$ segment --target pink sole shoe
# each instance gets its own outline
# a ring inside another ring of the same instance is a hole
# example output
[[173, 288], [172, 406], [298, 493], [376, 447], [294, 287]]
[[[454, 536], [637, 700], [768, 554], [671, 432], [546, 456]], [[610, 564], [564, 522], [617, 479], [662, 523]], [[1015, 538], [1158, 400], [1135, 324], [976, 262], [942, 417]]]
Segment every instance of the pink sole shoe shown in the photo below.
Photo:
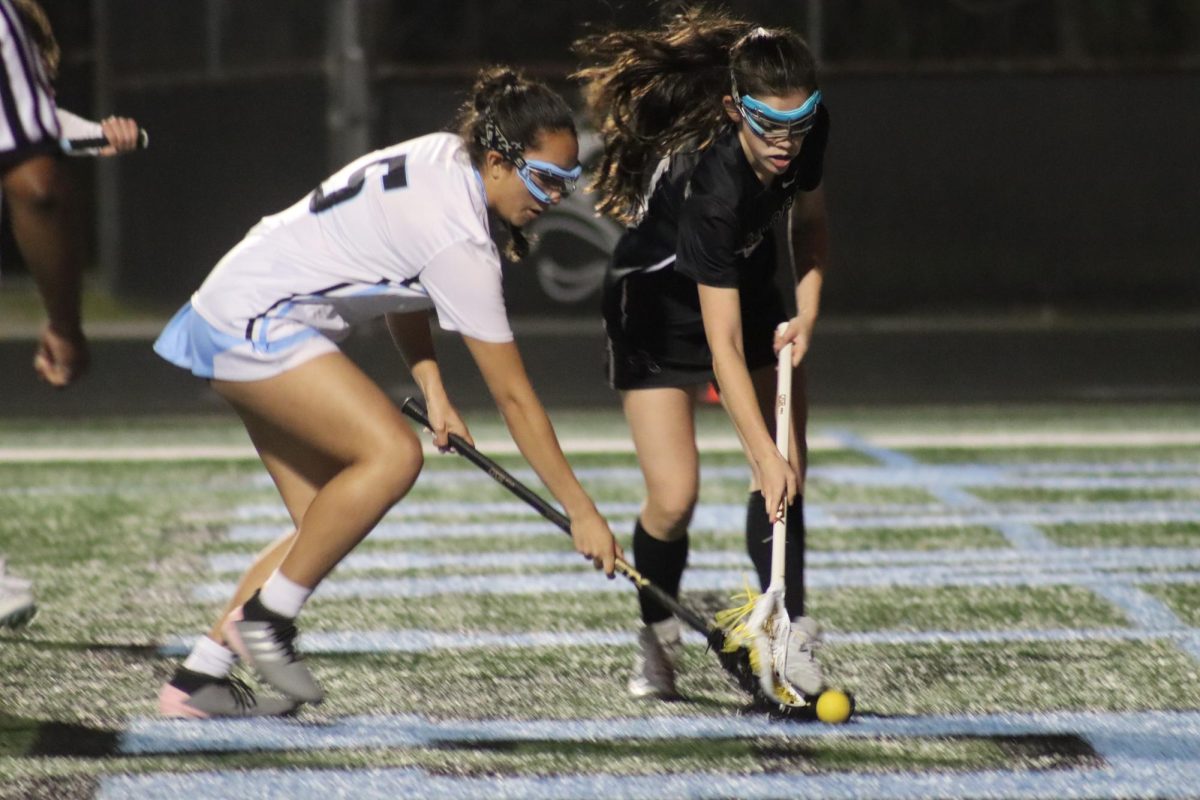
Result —
[[193, 718], [204, 719], [209, 718], [208, 714], [187, 704], [190, 695], [167, 683], [161, 689], [159, 695], [159, 714], [164, 717], [173, 718]]

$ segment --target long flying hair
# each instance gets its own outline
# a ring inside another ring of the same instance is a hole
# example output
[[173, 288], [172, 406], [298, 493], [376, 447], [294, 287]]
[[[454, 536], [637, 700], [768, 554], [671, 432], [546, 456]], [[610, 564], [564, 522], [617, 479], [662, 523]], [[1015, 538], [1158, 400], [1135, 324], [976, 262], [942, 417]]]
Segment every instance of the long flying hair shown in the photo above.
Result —
[[731, 91], [731, 77], [736, 80], [740, 92], [774, 97], [801, 89], [812, 91], [817, 88], [815, 62], [805, 42], [792, 31], [760, 28], [715, 9], [694, 8], [672, 15], [661, 29], [649, 31], [613, 31], [583, 38], [574, 43], [574, 49], [585, 65], [572, 76], [583, 82], [585, 101], [592, 122], [604, 141], [604, 155], [592, 187], [598, 192], [597, 210], [626, 223], [634, 223], [644, 210], [644, 195], [648, 175], [662, 158], [687, 149], [704, 149], [731, 124], [722, 101]]
[[[503, 65], [482, 69], [478, 74], [469, 98], [460, 108], [453, 126], [463, 140], [473, 163], [481, 167], [490, 146], [489, 125], [497, 129], [506, 141], [521, 150], [536, 148], [543, 132], [568, 131], [575, 136], [576, 130], [571, 110], [563, 98], [543, 83], [525, 79], [519, 72]], [[530, 242], [520, 228], [506, 222], [511, 237], [505, 253], [514, 262], [528, 254]]]

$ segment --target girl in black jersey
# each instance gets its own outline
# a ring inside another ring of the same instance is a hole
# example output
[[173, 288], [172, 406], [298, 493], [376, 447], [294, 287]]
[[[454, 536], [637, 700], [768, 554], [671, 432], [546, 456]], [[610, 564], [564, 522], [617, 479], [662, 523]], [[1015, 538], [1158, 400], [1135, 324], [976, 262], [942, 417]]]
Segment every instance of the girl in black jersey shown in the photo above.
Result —
[[[793, 620], [784, 656], [776, 666], [801, 690], [816, 695], [824, 683], [813, 653], [820, 631], [804, 613], [804, 487], [806, 399], [803, 363], [817, 314], [823, 271], [828, 259], [828, 232], [820, 179], [829, 122], [817, 85], [813, 58], [804, 42], [791, 31], [761, 29], [718, 13], [692, 10], [672, 18], [661, 31], [608, 33], [577, 41], [589, 107], [605, 140], [605, 154], [596, 182], [600, 210], [630, 225], [614, 251], [604, 297], [610, 384], [620, 392], [648, 492], [632, 540], [637, 569], [664, 589], [677, 594], [688, 551], [687, 529], [698, 495], [699, 472], [693, 413], [699, 393], [714, 379], [753, 469], [746, 523], [748, 549], [764, 589], [769, 579], [771, 525], [787, 504], [787, 608]], [[640, 651], [628, 689], [636, 696], [676, 697], [674, 670], [680, 626], [662, 606], [643, 596]], [[787, 342], [794, 343], [793, 436], [788, 460], [779, 455], [773, 440], [774, 355]], [[795, 277], [796, 316], [789, 319], [774, 278], [777, 256], [788, 261]]]

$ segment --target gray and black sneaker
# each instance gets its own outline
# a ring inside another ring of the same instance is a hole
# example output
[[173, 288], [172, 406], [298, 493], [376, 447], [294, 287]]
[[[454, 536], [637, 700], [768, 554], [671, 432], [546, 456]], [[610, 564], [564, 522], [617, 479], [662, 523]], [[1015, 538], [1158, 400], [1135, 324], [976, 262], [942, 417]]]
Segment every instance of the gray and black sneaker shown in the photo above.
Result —
[[821, 667], [814, 654], [822, 642], [821, 633], [817, 622], [810, 617], [802, 616], [781, 624], [781, 630], [777, 634], [778, 647], [774, 652], [775, 669], [794, 686], [807, 695], [818, 695], [824, 690], [824, 682]]
[[159, 712], [162, 716], [172, 718], [191, 718], [285, 716], [294, 713], [301, 703], [289, 698], [258, 698], [250, 687], [238, 678], [230, 677], [219, 678], [180, 667], [169, 682], [163, 684], [159, 694]]
[[679, 619], [672, 618], [643, 626], [638, 635], [638, 647], [633, 672], [626, 687], [632, 696], [640, 698], [656, 698], [662, 700], [681, 700], [675, 684], [675, 667], [682, 648]]
[[232, 613], [223, 626], [228, 645], [242, 658], [243, 662], [251, 666], [263, 681], [289, 697], [299, 701], [317, 704], [323, 700], [325, 694], [295, 649], [297, 633], [294, 619], [277, 614], [264, 607], [257, 592], [243, 606]]
[[7, 628], [15, 630], [28, 624], [37, 613], [37, 607], [34, 596], [31, 582], [11, 576], [0, 576], [0, 628]]

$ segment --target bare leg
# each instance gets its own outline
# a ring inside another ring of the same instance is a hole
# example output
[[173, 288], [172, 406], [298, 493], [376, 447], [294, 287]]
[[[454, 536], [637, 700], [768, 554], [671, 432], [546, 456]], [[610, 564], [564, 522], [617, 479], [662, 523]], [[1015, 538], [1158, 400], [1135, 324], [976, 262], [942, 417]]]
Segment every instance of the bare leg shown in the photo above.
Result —
[[671, 541], [684, 535], [694, 510], [699, 488], [699, 464], [694, 425], [694, 410], [697, 396], [703, 387], [686, 387], [627, 391], [623, 393], [624, 412], [630, 426], [639, 463], [644, 477], [647, 495], [641, 510], [641, 522], [649, 535], [662, 541]]
[[[224, 642], [223, 623], [235, 609], [240, 608], [281, 564], [293, 545], [300, 523], [317, 492], [339, 468], [338, 464], [315, 451], [304, 452], [304, 447], [290, 443], [290, 451], [281, 445], [286, 441], [272, 430], [271, 424], [246, 412], [243, 421], [287, 508], [294, 527], [258, 553], [254, 561], [241, 578], [234, 594], [210, 630], [208, 636], [218, 642]], [[305, 465], [308, 473], [299, 472], [292, 466], [293, 462]]]
[[[669, 594], [677, 596], [689, 549], [687, 531], [698, 495], [699, 462], [695, 438], [694, 409], [699, 387], [634, 390], [623, 393], [624, 410], [632, 433], [647, 492], [633, 536], [634, 563], [644, 576]], [[644, 595], [639, 595], [643, 625], [638, 635], [639, 647], [627, 688], [633, 696], [671, 700], [679, 697], [675, 683], [675, 666], [681, 647], [679, 623], [663, 605]]]
[[[279, 565], [280, 572], [291, 581], [311, 589], [373, 528], [384, 513], [410, 489], [422, 465], [420, 443], [390, 399], [343, 354], [332, 352], [269, 380], [250, 382], [213, 381], [213, 387], [249, 421], [256, 444], [294, 517], [300, 517], [296, 536]], [[317, 490], [309, 498], [304, 483]]]
[[49, 320], [42, 331], [34, 362], [36, 371], [45, 381], [60, 387], [69, 384], [83, 373], [88, 363], [87, 345], [80, 325], [80, 289], [83, 260], [80, 245], [83, 239], [78, 217], [75, 213], [74, 194], [65, 170], [53, 156], [44, 155], [31, 158], [7, 170], [0, 179], [5, 201], [9, 205], [14, 237], [42, 296]]
[[[788, 509], [786, 530], [787, 546], [785, 564], [786, 591], [784, 600], [790, 616], [795, 618], [804, 616], [805, 529], [803, 497], [807, 458], [806, 436], [807, 406], [805, 374], [802, 363], [793, 373], [792, 391], [793, 395], [789, 453], [789, 463], [797, 470], [799, 491], [796, 501]], [[756, 481], [752, 480], [748, 501], [746, 522], [747, 550], [759, 576], [760, 588], [765, 590], [769, 583], [771, 563], [771, 542], [773, 527], [768, 518], [763, 498]], [[776, 381], [774, 367], [765, 367], [751, 373], [760, 407], [772, 435], [775, 429], [775, 403]]]
[[[806, 429], [808, 413], [806, 374], [803, 361], [793, 372], [792, 389], [793, 394], [790, 432], [789, 461], [798, 474], [799, 492], [803, 494], [806, 475], [807, 455]], [[776, 375], [774, 366], [754, 370], [751, 375], [760, 409], [769, 431], [774, 435], [775, 425], [775, 407]], [[760, 487], [752, 470], [750, 492], [759, 491]], [[754, 462], [743, 440], [742, 445], [748, 461]]]

